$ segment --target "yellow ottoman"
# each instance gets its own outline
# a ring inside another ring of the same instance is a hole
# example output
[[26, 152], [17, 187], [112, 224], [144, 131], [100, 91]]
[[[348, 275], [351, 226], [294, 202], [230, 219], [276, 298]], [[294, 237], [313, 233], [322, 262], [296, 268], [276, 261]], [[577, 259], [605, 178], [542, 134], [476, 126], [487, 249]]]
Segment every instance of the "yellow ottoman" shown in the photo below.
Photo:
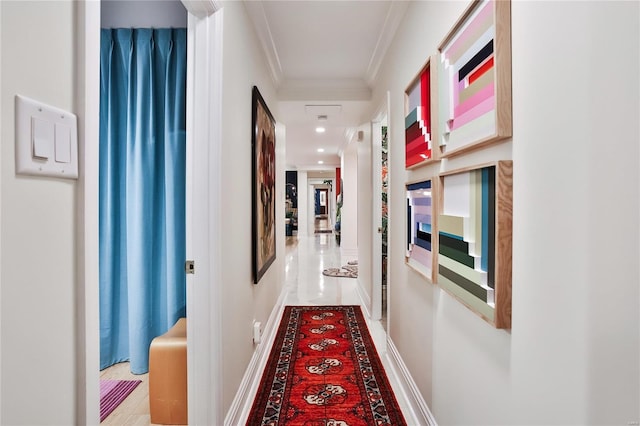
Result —
[[149, 397], [151, 424], [187, 425], [187, 361], [186, 318], [180, 318], [168, 332], [153, 339], [150, 346], [149, 363]]

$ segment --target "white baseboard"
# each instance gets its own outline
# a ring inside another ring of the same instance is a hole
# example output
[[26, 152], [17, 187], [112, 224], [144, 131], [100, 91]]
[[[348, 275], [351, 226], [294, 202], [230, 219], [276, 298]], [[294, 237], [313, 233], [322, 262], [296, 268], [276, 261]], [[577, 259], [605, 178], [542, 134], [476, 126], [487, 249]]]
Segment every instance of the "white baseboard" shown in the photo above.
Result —
[[238, 390], [227, 414], [225, 418], [224, 425], [229, 426], [241, 425], [245, 424], [250, 412], [256, 394], [274, 342], [279, 323], [284, 310], [284, 300], [287, 293], [284, 287], [271, 313], [263, 330], [262, 341], [257, 346], [246, 370]]
[[370, 306], [371, 306], [371, 299], [362, 286], [359, 277], [358, 279], [356, 289], [359, 297], [361, 301], [361, 305], [365, 315], [367, 319], [372, 318]]
[[396, 376], [402, 387], [402, 391], [406, 399], [409, 403], [414, 414], [418, 419], [420, 425], [437, 426], [437, 423], [427, 404], [418, 388], [409, 371], [392, 340], [388, 336], [387, 341], [387, 349], [388, 357], [392, 364], [393, 372]]

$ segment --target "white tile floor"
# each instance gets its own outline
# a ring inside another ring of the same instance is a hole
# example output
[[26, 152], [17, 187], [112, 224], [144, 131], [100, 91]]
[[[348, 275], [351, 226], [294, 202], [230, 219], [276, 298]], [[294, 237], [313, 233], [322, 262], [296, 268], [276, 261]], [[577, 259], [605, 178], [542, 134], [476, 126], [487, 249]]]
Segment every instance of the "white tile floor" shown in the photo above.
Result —
[[[352, 278], [330, 277], [322, 275], [323, 269], [346, 265], [352, 258], [341, 258], [340, 249], [333, 234], [317, 234], [313, 236], [286, 237], [296, 239], [298, 244], [291, 244], [288, 240], [285, 260], [286, 280], [284, 305], [361, 305], [362, 302], [357, 292], [358, 280]], [[396, 396], [408, 424], [413, 425], [419, 424], [412, 412], [396, 376], [392, 372], [391, 364], [387, 352], [386, 333], [379, 321], [372, 321], [367, 318], [368, 327]]]

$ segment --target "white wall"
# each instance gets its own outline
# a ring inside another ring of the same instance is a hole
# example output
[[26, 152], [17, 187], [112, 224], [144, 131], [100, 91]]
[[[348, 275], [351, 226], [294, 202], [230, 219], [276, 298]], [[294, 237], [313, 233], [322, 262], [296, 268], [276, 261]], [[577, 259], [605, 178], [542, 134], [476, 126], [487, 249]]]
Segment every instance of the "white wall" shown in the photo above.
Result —
[[222, 209], [222, 232], [220, 236], [222, 251], [221, 264], [225, 266], [222, 272], [223, 324], [223, 411], [228, 411], [254, 351], [252, 340], [252, 324], [254, 319], [265, 324], [275, 305], [284, 279], [284, 247], [285, 163], [283, 130], [279, 125], [276, 141], [276, 260], [270, 267], [257, 285], [253, 285], [252, 268], [252, 164], [251, 136], [252, 86], [257, 86], [275, 118], [278, 120], [277, 101], [274, 88], [258, 41], [247, 16], [242, 2], [224, 2], [223, 39], [223, 67], [222, 100], [223, 105], [221, 151], [224, 159], [221, 172], [223, 193], [220, 206], [215, 207]]
[[118, 0], [101, 0], [101, 28], [148, 28], [152, 27], [157, 28], [187, 28], [187, 12], [180, 0], [130, 0], [126, 1]]
[[[516, 393], [520, 395], [519, 412], [540, 421], [582, 421], [591, 424], [625, 424], [640, 420], [639, 317], [638, 225], [639, 209], [639, 141], [640, 9], [638, 2], [586, 2], [582, 3], [515, 4], [513, 8], [514, 72], [514, 133], [514, 162], [514, 211], [514, 251], [514, 317], [512, 352]], [[539, 412], [525, 399], [535, 397], [552, 409], [544, 413]], [[541, 378], [553, 379], [554, 391], [550, 396]], [[534, 24], [543, 20], [547, 31], [541, 33]], [[532, 86], [524, 82], [539, 79], [540, 85]], [[561, 31], [566, 35], [560, 38], [551, 35]], [[541, 205], [549, 206], [543, 211], [537, 209]], [[559, 404], [560, 399], [572, 405]]]
[[343, 260], [349, 260], [356, 259], [358, 254], [358, 154], [357, 141], [353, 140], [345, 147], [341, 160], [341, 165], [343, 184], [341, 191], [343, 195], [343, 204], [341, 210], [341, 228], [340, 243], [341, 253]]
[[[387, 90], [391, 90], [389, 277], [391, 282], [390, 335], [439, 424], [625, 424], [640, 420], [639, 345], [639, 180], [639, 6], [637, 2], [514, 2], [512, 6], [513, 82], [513, 139], [485, 150], [411, 171], [404, 169], [403, 91], [466, 7], [467, 2], [412, 2], [384, 62], [374, 93], [374, 106], [381, 103]], [[514, 159], [513, 313], [512, 331], [496, 330], [444, 292], [423, 279], [404, 264], [405, 204], [404, 183], [463, 166], [510, 158]]]
[[358, 283], [363, 292], [366, 299], [365, 302], [371, 312], [372, 306], [371, 302], [373, 293], [372, 288], [372, 250], [373, 238], [372, 234], [373, 224], [373, 202], [372, 197], [373, 191], [372, 168], [372, 144], [371, 125], [367, 124], [359, 127], [359, 131], [363, 131], [363, 136], [362, 141], [356, 142], [357, 160], [357, 221], [358, 275]]
[[76, 274], [75, 239], [75, 210], [76, 182], [72, 180], [16, 176], [14, 162], [14, 96], [18, 93], [67, 110], [73, 110], [74, 76], [75, 65], [73, 51], [75, 39], [74, 6], [72, 1], [42, 2], [2, 1], [0, 5], [2, 19], [0, 27], [2, 43], [1, 100], [2, 105], [1, 184], [0, 262], [1, 274], [1, 332], [2, 424], [73, 424], [75, 420], [75, 296]]

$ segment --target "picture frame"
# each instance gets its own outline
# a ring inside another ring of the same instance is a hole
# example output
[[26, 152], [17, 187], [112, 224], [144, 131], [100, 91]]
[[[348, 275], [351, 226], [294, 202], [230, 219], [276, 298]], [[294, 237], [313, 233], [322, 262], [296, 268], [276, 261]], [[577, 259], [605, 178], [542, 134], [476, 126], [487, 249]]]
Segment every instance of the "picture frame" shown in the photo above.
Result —
[[437, 258], [438, 254], [437, 225], [438, 209], [437, 198], [438, 179], [430, 178], [429, 179], [406, 183], [407, 215], [406, 225], [407, 235], [405, 258], [405, 263], [411, 268], [434, 284], [436, 283], [438, 264]]
[[269, 267], [276, 260], [276, 224], [275, 205], [276, 201], [275, 184], [276, 177], [275, 150], [276, 137], [275, 130], [275, 120], [258, 89], [255, 85], [252, 91], [252, 194], [252, 224], [253, 272], [254, 284], [258, 283]]
[[413, 169], [440, 160], [440, 145], [436, 143], [438, 134], [437, 129], [438, 124], [437, 115], [437, 68], [431, 65], [436, 62], [430, 57], [405, 90], [404, 95], [405, 123], [405, 169]]
[[496, 328], [511, 329], [512, 256], [513, 190], [513, 161], [496, 161], [496, 162], [445, 172], [439, 175], [438, 210], [438, 285]]
[[511, 137], [512, 133], [511, 32], [511, 0], [474, 0], [438, 47], [438, 112], [439, 144], [442, 158], [459, 155]]

